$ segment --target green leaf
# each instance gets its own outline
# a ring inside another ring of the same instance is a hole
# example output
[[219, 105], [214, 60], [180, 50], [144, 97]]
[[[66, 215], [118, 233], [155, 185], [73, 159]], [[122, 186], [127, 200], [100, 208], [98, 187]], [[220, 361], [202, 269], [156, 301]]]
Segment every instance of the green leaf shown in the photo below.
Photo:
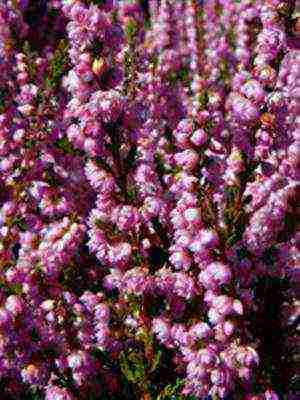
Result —
[[40, 104], [44, 101], [45, 97], [45, 96], [42, 90], [39, 88], [35, 99], [37, 104]]
[[141, 266], [144, 260], [144, 257], [140, 254], [138, 250], [134, 250], [132, 254], [133, 262], [134, 265], [137, 266]]
[[132, 58], [130, 54], [130, 52], [126, 51], [124, 57], [124, 63], [126, 72], [126, 76], [128, 76], [130, 68], [131, 68], [132, 64], [133, 63]]
[[135, 302], [131, 302], [130, 307], [130, 312], [134, 315], [140, 311], [141, 307], [141, 302], [139, 301], [133, 301]]
[[235, 41], [236, 43], [236, 37], [235, 32], [233, 28], [232, 28], [227, 31], [227, 38], [229, 45], [233, 48], [237, 47], [236, 46]]
[[28, 229], [27, 226], [25, 219], [22, 217], [19, 216], [15, 217], [12, 221], [12, 225], [16, 225], [22, 232], [26, 231]]
[[127, 24], [125, 28], [125, 33], [129, 42], [132, 42], [137, 33], [138, 29], [138, 25], [136, 21], [133, 19], [131, 19]]
[[53, 88], [59, 84], [62, 77], [66, 72], [68, 68], [69, 64], [68, 47], [68, 42], [64, 39], [62, 39], [59, 44], [50, 63], [48, 75], [46, 78], [46, 86]]
[[139, 329], [138, 333], [136, 337], [139, 341], [143, 343], [145, 347], [149, 346], [153, 346], [154, 338], [153, 334], [149, 331], [145, 329]]
[[22, 49], [24, 54], [28, 57], [31, 55], [32, 50], [30, 44], [28, 40], [25, 40], [24, 45], [23, 43], [23, 47]]
[[179, 378], [178, 377], [175, 384], [168, 384], [163, 390], [159, 396], [157, 400], [178, 400], [182, 399], [183, 400], [183, 396], [180, 395], [179, 392], [181, 389], [184, 383], [184, 380]]
[[223, 10], [223, 6], [219, 3], [217, 2], [215, 6], [215, 13], [218, 17], [222, 15]]
[[223, 216], [224, 216], [224, 221], [226, 225], [223, 240], [229, 248], [237, 242], [242, 239], [245, 228], [248, 221], [248, 216], [243, 207], [241, 200], [241, 187], [236, 185], [237, 186], [230, 186], [225, 189], [226, 201], [226, 205]]
[[135, 200], [136, 200], [138, 192], [137, 193], [137, 189], [133, 187], [133, 188], [128, 189], [127, 192], [127, 201], [131, 203], [132, 202]]
[[240, 261], [245, 258], [250, 256], [250, 254], [246, 247], [242, 247], [238, 249], [237, 248], [236, 254], [237, 252], [237, 256], [239, 260]]
[[34, 342], [37, 342], [39, 340], [39, 336], [37, 331], [34, 327], [31, 332], [31, 337]]
[[24, 395], [23, 397], [22, 395], [23, 400], [42, 400], [43, 398], [42, 391], [38, 386], [34, 385], [29, 388], [28, 390]]
[[183, 67], [179, 70], [178, 74], [178, 78], [182, 81], [187, 82], [189, 79], [189, 69], [187, 67]]
[[151, 27], [151, 20], [152, 19], [149, 18], [145, 19], [144, 26], [145, 30], [149, 30]]
[[58, 10], [54, 8], [50, 8], [48, 11], [48, 16], [49, 18], [53, 18], [53, 19], [59, 16], [59, 12]]
[[236, 198], [239, 193], [240, 189], [239, 186], [227, 186], [229, 187], [225, 188], [226, 199], [227, 203], [231, 203], [230, 204], [234, 203]]
[[0, 112], [4, 112], [8, 96], [9, 92], [7, 89], [8, 88], [3, 87], [1, 88], [0, 89]]
[[76, 150], [73, 146], [73, 145], [69, 140], [67, 136], [63, 136], [63, 137], [59, 139], [54, 142], [54, 145], [61, 150], [66, 154], [76, 155]]
[[152, 55], [150, 59], [150, 64], [154, 64], [153, 65], [155, 69], [158, 65], [159, 61], [159, 59], [157, 55]]
[[24, 41], [22, 49], [23, 53], [26, 55], [27, 59], [27, 62], [29, 75], [32, 79], [36, 74], [37, 70], [37, 67], [35, 61], [38, 55], [37, 52], [32, 49], [32, 45], [31, 45], [28, 40]]
[[26, 140], [24, 144], [25, 148], [30, 149], [34, 147], [34, 146], [37, 142], [37, 140], [33, 139], [30, 139]]
[[128, 353], [123, 351], [120, 356], [120, 364], [122, 372], [129, 381], [136, 384], [141, 382], [145, 380], [146, 374], [146, 368], [145, 361], [142, 355], [136, 352], [137, 351], [132, 351]]
[[171, 72], [168, 76], [167, 78], [168, 82], [173, 84], [174, 83], [177, 81], [178, 77], [176, 72]]
[[203, 128], [208, 134], [210, 131], [214, 126], [214, 122], [211, 120], [209, 120], [205, 122]]
[[88, 3], [96, 5], [104, 5], [106, 0], [89, 0]]
[[262, 258], [265, 264], [271, 267], [272, 266], [275, 264], [279, 251], [274, 244], [272, 246], [266, 249], [263, 253]]
[[167, 79], [169, 82], [169, 83], [173, 84], [178, 81], [190, 86], [191, 82], [191, 80], [189, 74], [189, 69], [186, 67], [182, 67], [180, 70], [171, 72], [168, 76]]
[[197, 9], [196, 14], [197, 18], [202, 19], [204, 15], [204, 12], [203, 7], [197, 7]]
[[18, 295], [22, 294], [22, 285], [17, 283], [18, 284], [9, 285], [7, 288], [8, 293], [11, 294]]
[[244, 154], [242, 154], [244, 162], [245, 162], [245, 170], [239, 174], [239, 178], [240, 178], [242, 184], [246, 184], [246, 182], [250, 180], [256, 168], [258, 167], [259, 163], [257, 162], [247, 162], [247, 160]]
[[220, 78], [224, 83], [228, 83], [230, 79], [230, 71], [229, 64], [227, 60], [223, 60], [220, 64]]
[[118, 154], [120, 148], [120, 144], [117, 142], [113, 142], [115, 143], [109, 143], [107, 146], [108, 150], [109, 148], [113, 154]]
[[154, 359], [153, 359], [150, 371], [151, 372], [155, 371], [155, 369], [159, 366], [162, 354], [162, 352], [160, 349], [155, 355]]
[[158, 218], [152, 218], [151, 221], [154, 228], [156, 232], [160, 232], [162, 231], [162, 227], [160, 222]]
[[175, 167], [171, 170], [171, 174], [174, 176], [178, 174], [182, 170], [181, 167], [177, 166]]
[[99, 57], [103, 50], [103, 41], [100, 41], [97, 37], [91, 44], [90, 51], [93, 58]]
[[235, 232], [228, 238], [227, 242], [227, 245], [230, 247], [234, 245], [234, 244], [240, 240], [241, 240], [242, 236], [237, 232]]
[[162, 176], [163, 175], [167, 173], [167, 171], [163, 161], [163, 157], [158, 153], [156, 153], [154, 157], [154, 161], [158, 174]]
[[224, 215], [224, 221], [227, 226], [231, 224], [233, 219], [232, 212], [232, 210], [227, 208], [226, 210], [225, 208]]
[[137, 147], [134, 143], [134, 145], [132, 145], [125, 160], [125, 164], [127, 168], [127, 169], [131, 169], [133, 165], [138, 157], [138, 154]]

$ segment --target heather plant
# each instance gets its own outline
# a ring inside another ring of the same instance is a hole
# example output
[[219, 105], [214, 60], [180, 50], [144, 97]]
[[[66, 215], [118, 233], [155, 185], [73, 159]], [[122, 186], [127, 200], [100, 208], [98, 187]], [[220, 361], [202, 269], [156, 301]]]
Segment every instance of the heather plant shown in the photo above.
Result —
[[299, 2], [291, 0], [0, 0], [0, 400], [219, 400], [296, 400], [300, 395], [297, 368], [299, 364], [299, 207], [300, 103]]

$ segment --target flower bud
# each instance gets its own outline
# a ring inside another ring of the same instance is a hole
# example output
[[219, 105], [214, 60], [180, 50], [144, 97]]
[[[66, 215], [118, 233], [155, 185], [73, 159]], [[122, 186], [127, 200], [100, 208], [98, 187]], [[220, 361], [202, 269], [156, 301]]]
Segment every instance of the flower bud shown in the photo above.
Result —
[[94, 73], [94, 74], [98, 75], [98, 76], [103, 74], [103, 72], [107, 69], [107, 65], [105, 60], [102, 58], [96, 58], [93, 62], [92, 66], [92, 70]]

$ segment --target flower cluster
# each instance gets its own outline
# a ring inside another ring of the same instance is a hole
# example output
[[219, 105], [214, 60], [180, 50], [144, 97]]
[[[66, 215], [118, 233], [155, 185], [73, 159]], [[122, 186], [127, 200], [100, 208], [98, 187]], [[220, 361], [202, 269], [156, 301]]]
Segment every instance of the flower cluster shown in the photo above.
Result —
[[48, 0], [0, 0], [0, 398], [17, 400], [30, 398], [52, 400], [119, 399], [155, 400], [180, 399], [203, 399], [292, 400], [297, 398], [296, 350], [299, 315], [298, 292], [300, 257], [299, 214], [300, 102], [299, 2], [290, 0]]

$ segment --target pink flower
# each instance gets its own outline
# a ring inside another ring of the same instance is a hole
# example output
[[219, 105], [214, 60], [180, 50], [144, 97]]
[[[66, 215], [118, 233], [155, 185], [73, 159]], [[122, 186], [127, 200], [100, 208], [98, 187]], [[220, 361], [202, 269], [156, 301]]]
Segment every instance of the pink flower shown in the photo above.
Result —
[[201, 244], [206, 248], [211, 249], [217, 246], [219, 241], [219, 239], [217, 233], [211, 230], [201, 230], [200, 232], [200, 236]]
[[21, 314], [24, 310], [24, 303], [20, 296], [12, 295], [6, 299], [5, 306], [6, 310], [10, 312], [11, 314], [15, 316]]
[[227, 106], [231, 108], [234, 115], [238, 120], [241, 120], [245, 122], [250, 122], [257, 118], [258, 116], [258, 110], [255, 105], [254, 105], [246, 98], [236, 93], [231, 93], [228, 98], [227, 102]]
[[249, 381], [251, 377], [251, 370], [249, 368], [245, 367], [242, 367], [238, 369], [238, 374], [239, 378], [240, 378], [244, 380]]
[[228, 336], [228, 337], [232, 335], [234, 331], [235, 327], [234, 323], [230, 321], [225, 321], [224, 325], [223, 326], [223, 330], [226, 336]]
[[58, 386], [53, 385], [49, 385], [46, 390], [46, 395], [45, 400], [73, 400], [73, 396], [69, 393], [67, 389], [58, 387]]
[[190, 268], [191, 264], [192, 261], [187, 252], [182, 249], [181, 250], [173, 253], [171, 255], [169, 258], [170, 263], [177, 269], [182, 270], [180, 269], [187, 270]]
[[146, 211], [144, 212], [150, 216], [148, 217], [154, 217], [158, 215], [162, 205], [161, 206], [161, 202], [158, 198], [152, 197], [146, 197], [144, 201], [143, 209]]
[[267, 390], [264, 394], [266, 400], [279, 400], [279, 396], [272, 390]]
[[186, 220], [189, 224], [201, 224], [201, 214], [199, 209], [197, 208], [187, 208], [184, 213], [184, 216]]
[[230, 282], [232, 274], [228, 266], [219, 262], [215, 262], [210, 264], [209, 264], [207, 268], [208, 273], [212, 276], [216, 283], [220, 285], [224, 284], [228, 284]]
[[207, 348], [201, 349], [198, 353], [199, 360], [201, 364], [202, 364], [206, 367], [210, 367], [214, 366], [217, 360], [217, 358], [214, 351], [212, 351], [208, 346]]
[[96, 320], [101, 321], [106, 323], [109, 321], [110, 315], [110, 310], [108, 306], [104, 303], [99, 303], [101, 304], [96, 304], [94, 307], [94, 315]]
[[124, 242], [118, 244], [114, 246], [111, 246], [108, 252], [108, 260], [111, 265], [115, 264], [120, 267], [122, 267], [126, 265], [129, 261], [132, 253], [132, 248], [130, 244], [126, 242]]
[[177, 164], [187, 171], [191, 171], [195, 168], [199, 161], [199, 157], [197, 153], [193, 150], [187, 149], [180, 153], [176, 153], [174, 157], [175, 160]]
[[211, 329], [208, 324], [203, 322], [201, 322], [194, 324], [190, 329], [190, 331], [189, 331], [193, 338], [198, 339], [204, 339], [209, 337], [211, 333]]
[[117, 209], [117, 214], [114, 221], [116, 223], [118, 228], [122, 231], [135, 230], [136, 232], [139, 228], [140, 224], [140, 215], [135, 207], [129, 206], [124, 206]]
[[212, 383], [219, 386], [223, 384], [224, 384], [225, 380], [225, 375], [223, 371], [219, 369], [213, 369], [210, 374], [210, 378]]
[[170, 335], [170, 326], [168, 322], [164, 319], [160, 318], [154, 318], [152, 323], [152, 327], [153, 333], [157, 336], [158, 340], [162, 342], [166, 342], [170, 340], [171, 336]]
[[186, 299], [191, 299], [196, 292], [196, 289], [195, 284], [193, 278], [187, 275], [187, 273], [181, 272], [177, 272], [173, 274], [175, 278], [174, 286], [174, 290], [177, 295]]
[[214, 308], [210, 308], [207, 315], [208, 315], [208, 318], [211, 324], [214, 325], [221, 323], [224, 319], [225, 315], [221, 314], [218, 310]]
[[175, 237], [176, 242], [181, 248], [181, 246], [184, 248], [188, 248], [192, 240], [192, 236], [188, 231], [184, 230], [177, 230], [174, 235]]
[[110, 333], [109, 329], [107, 325], [103, 323], [97, 323], [95, 327], [95, 333], [94, 335], [96, 343], [96, 347], [101, 348], [99, 349], [104, 349], [109, 345], [110, 341]]
[[137, 295], [141, 295], [149, 288], [151, 283], [151, 279], [148, 275], [148, 272], [146, 268], [135, 267], [137, 268], [132, 268], [128, 271], [127, 271], [123, 277], [122, 286], [122, 290], [126, 292], [127, 293], [132, 293]]
[[186, 368], [186, 371], [188, 379], [193, 379], [202, 380], [207, 377], [208, 373], [207, 369], [196, 361], [197, 360], [191, 360], [193, 361], [189, 362]]
[[265, 96], [264, 90], [259, 82], [253, 79], [251, 79], [244, 84], [241, 89], [241, 93], [243, 94], [248, 98], [255, 101], [256, 102], [260, 102], [264, 100]]
[[11, 322], [11, 317], [9, 311], [3, 307], [0, 307], [0, 327], [3, 328], [8, 327], [10, 322]]
[[172, 326], [171, 331], [170, 330], [172, 340], [174, 341], [176, 345], [183, 346], [187, 346], [191, 343], [191, 339], [189, 334], [186, 330], [183, 325], [179, 324], [175, 324], [177, 325]]

